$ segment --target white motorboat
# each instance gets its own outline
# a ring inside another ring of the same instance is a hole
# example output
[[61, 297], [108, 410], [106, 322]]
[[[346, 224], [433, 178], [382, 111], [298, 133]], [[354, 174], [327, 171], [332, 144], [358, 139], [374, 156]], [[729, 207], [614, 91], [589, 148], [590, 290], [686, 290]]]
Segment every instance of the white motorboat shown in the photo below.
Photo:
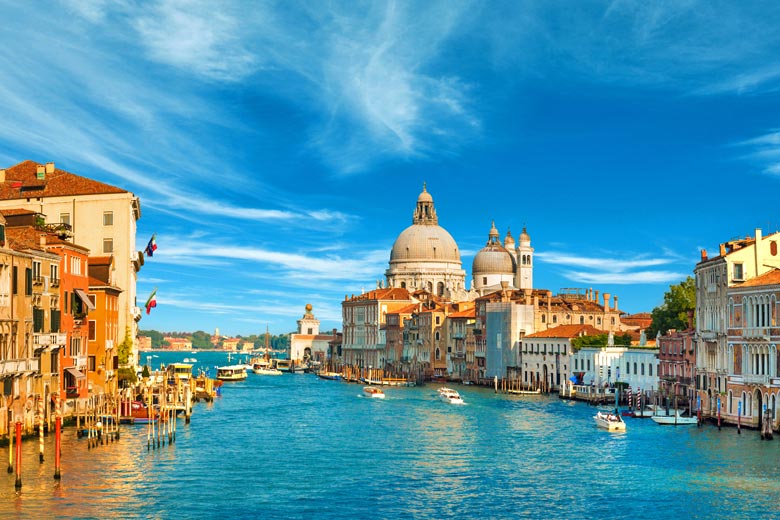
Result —
[[252, 364], [252, 370], [254, 374], [261, 375], [282, 375], [281, 371], [267, 364], [257, 363]]
[[626, 431], [626, 425], [619, 414], [599, 411], [593, 418], [598, 427], [611, 431]]
[[447, 402], [451, 404], [465, 404], [462, 398], [459, 393], [455, 390], [447, 387], [443, 387], [438, 390], [439, 397], [442, 401]]
[[384, 399], [385, 395], [384, 391], [378, 388], [370, 386], [363, 387], [363, 390], [365, 397]]
[[238, 381], [246, 379], [247, 375], [245, 365], [232, 365], [217, 367], [216, 379], [224, 381]]
[[673, 415], [655, 415], [650, 417], [656, 423], [660, 425], [690, 425], [697, 424], [698, 420], [697, 417], [683, 416], [678, 413]]

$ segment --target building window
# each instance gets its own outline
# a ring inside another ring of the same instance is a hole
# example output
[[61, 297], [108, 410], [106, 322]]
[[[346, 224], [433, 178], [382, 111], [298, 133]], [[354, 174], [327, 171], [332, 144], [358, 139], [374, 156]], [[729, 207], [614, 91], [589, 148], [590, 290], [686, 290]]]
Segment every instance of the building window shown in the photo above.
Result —
[[74, 358], [79, 356], [80, 352], [81, 338], [77, 337], [75, 338], [71, 338], [70, 349], [70, 357]]
[[640, 365], [641, 369], [641, 375], [645, 376], [645, 365], [643, 364]]
[[552, 319], [552, 323], [554, 324], [557, 323], [557, 315], [553, 315]]
[[435, 333], [435, 340], [440, 340], [440, 333], [441, 332], [437, 331]]
[[87, 370], [94, 372], [96, 369], [96, 357], [94, 356], [89, 356], [87, 360], [88, 362], [87, 366]]
[[541, 315], [541, 323], [545, 323], [546, 319], [545, 320], [545, 315]]
[[580, 316], [580, 324], [584, 324], [584, 316]]
[[96, 341], [96, 321], [94, 320], [89, 320], [88, 324], [89, 328], [89, 341]]
[[103, 253], [112, 253], [113, 251], [113, 239], [109, 238], [105, 238], [107, 239], [103, 239]]
[[654, 365], [650, 364], [648, 366], [649, 374], [647, 375], [652, 376], [653, 374], [653, 366]]
[[308, 328], [307, 330], [307, 334], [310, 335], [314, 334], [313, 333], [313, 328]]
[[68, 225], [71, 225], [71, 222], [70, 213], [60, 213], [59, 218], [60, 223]]
[[33, 283], [32, 268], [25, 268], [25, 295], [32, 296], [32, 287]]
[[106, 226], [112, 226], [113, 224], [113, 212], [111, 211], [105, 211], [103, 214], [103, 225]]
[[483, 277], [483, 285], [486, 286], [488, 282], [487, 281], [487, 277]]
[[51, 264], [50, 267], [50, 279], [51, 285], [56, 288], [59, 284], [59, 279], [58, 272], [59, 266], [55, 264]]
[[435, 320], [435, 324], [438, 325], [440, 324], [441, 318], [440, 316], [436, 316]]
[[733, 280], [737, 281], [741, 281], [744, 279], [743, 274], [743, 264], [741, 263], [734, 263], [733, 266]]

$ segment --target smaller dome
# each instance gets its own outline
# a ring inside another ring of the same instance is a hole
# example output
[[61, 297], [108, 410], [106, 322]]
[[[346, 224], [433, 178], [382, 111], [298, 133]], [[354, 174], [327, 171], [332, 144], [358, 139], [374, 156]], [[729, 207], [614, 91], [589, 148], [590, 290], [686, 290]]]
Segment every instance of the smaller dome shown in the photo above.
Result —
[[487, 244], [475, 256], [472, 265], [472, 275], [497, 274], [513, 274], [515, 270], [515, 260], [512, 254], [500, 243], [498, 231], [493, 223], [490, 230]]
[[530, 242], [530, 238], [529, 233], [528, 235], [525, 225], [521, 234], [519, 238], [520, 242]]
[[506, 249], [510, 249], [510, 250], [515, 248], [515, 241], [512, 235], [510, 230], [508, 228], [507, 233], [507, 234], [504, 240], [504, 246]]
[[432, 196], [427, 191], [426, 187], [426, 183], [424, 183], [423, 190], [418, 197], [418, 202], [433, 202]]

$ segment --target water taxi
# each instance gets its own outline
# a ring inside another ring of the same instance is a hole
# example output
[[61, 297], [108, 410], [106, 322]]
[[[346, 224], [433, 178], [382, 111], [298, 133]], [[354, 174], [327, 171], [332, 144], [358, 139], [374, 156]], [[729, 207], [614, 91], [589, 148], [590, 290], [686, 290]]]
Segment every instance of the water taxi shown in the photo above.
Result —
[[375, 387], [367, 386], [362, 389], [366, 397], [384, 399], [386, 394], [380, 389]]
[[342, 380], [342, 374], [337, 372], [321, 371], [323, 372], [317, 372], [317, 376], [322, 379], [329, 380], [335, 380], [339, 381]]
[[254, 363], [252, 366], [252, 370], [254, 374], [261, 375], [282, 375], [282, 372], [266, 363]]
[[245, 365], [230, 365], [228, 366], [217, 367], [216, 379], [223, 381], [238, 381], [246, 379], [247, 375]]
[[626, 425], [619, 414], [610, 412], [604, 412], [600, 411], [593, 417], [597, 426], [611, 432], [618, 431], [626, 431]]
[[166, 370], [169, 380], [177, 380], [188, 381], [193, 377], [192, 370], [193, 365], [188, 363], [171, 363], [167, 366]]
[[447, 387], [443, 387], [438, 390], [440, 400], [452, 404], [465, 404], [462, 398], [459, 393], [455, 390]]

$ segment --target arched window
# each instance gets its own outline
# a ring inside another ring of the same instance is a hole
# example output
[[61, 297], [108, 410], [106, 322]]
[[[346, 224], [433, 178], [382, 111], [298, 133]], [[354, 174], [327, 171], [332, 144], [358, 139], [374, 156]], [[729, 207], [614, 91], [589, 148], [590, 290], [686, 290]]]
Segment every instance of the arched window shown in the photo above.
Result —
[[584, 324], [584, 316], [580, 316], [580, 324]]
[[437, 331], [435, 333], [435, 340], [440, 340], [440, 333], [441, 332]]
[[557, 315], [553, 315], [552, 319], [552, 323], [557, 323]]
[[437, 287], [437, 295], [439, 296], [443, 296], [444, 294], [445, 287], [443, 282], [438, 282]]
[[400, 287], [404, 289], [406, 289], [406, 282], [401, 282]]
[[441, 353], [439, 348], [438, 346], [435, 350], [435, 358], [436, 360], [440, 360]]
[[733, 392], [729, 389], [728, 396], [728, 404], [727, 406], [728, 414], [732, 415], [733, 402], [732, 404], [733, 396]]

